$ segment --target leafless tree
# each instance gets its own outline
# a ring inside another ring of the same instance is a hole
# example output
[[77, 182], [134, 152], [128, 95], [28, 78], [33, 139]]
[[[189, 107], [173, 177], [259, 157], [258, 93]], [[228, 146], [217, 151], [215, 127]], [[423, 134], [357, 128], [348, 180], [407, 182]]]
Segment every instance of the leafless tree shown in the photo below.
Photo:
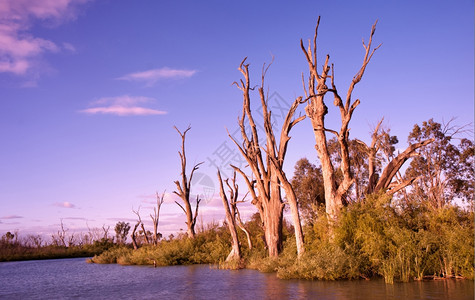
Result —
[[[232, 166], [236, 171], [242, 175], [253, 198], [252, 202], [259, 210], [264, 226], [266, 241], [270, 257], [276, 257], [282, 248], [282, 224], [284, 203], [282, 202], [281, 185], [285, 190], [291, 209], [297, 241], [297, 247], [299, 255], [304, 252], [303, 243], [303, 237], [295, 194], [282, 169], [289, 139], [288, 134], [293, 126], [305, 118], [305, 116], [301, 116], [294, 120], [293, 117], [298, 106], [302, 101], [301, 97], [297, 98], [293, 103], [287, 114], [284, 124], [280, 133], [280, 139], [277, 143], [271, 119], [271, 112], [267, 105], [267, 98], [264, 91], [264, 82], [266, 73], [270, 65], [263, 67], [260, 86], [258, 90], [264, 119], [265, 149], [261, 149], [256, 123], [251, 112], [251, 97], [249, 92], [253, 89], [250, 85], [249, 64], [245, 64], [247, 57], [240, 64], [239, 70], [244, 77], [239, 83], [235, 82], [236, 86], [243, 92], [243, 111], [239, 121], [240, 130], [243, 140], [242, 144], [238, 143], [229, 133], [229, 135], [247, 162], [255, 179], [250, 178], [239, 168]], [[250, 128], [250, 133], [245, 130]]]
[[67, 247], [66, 241], [67, 235], [67, 231], [69, 230], [65, 228], [63, 222], [62, 218], [60, 221], [60, 230], [58, 230], [57, 235], [57, 237], [59, 241], [61, 246]]
[[165, 192], [163, 192], [160, 196], [157, 191], [156, 194], [156, 207], [153, 208], [153, 214], [154, 215], [150, 214], [153, 224], [153, 233], [152, 237], [153, 241], [152, 241], [154, 245], [158, 244], [159, 237], [158, 228], [159, 217], [161, 205], [163, 204], [164, 200]]
[[239, 187], [236, 181], [236, 170], [233, 173], [232, 183], [230, 184], [228, 179], [225, 180], [229, 193], [230, 197], [229, 201], [231, 212], [235, 221], [240, 229], [244, 232], [247, 238], [248, 246], [249, 250], [253, 249], [252, 248], [252, 243], [249, 232], [242, 221], [239, 210], [237, 206], [237, 203], [246, 201], [245, 199], [249, 192], [245, 194], [242, 200], [238, 201], [239, 193]]
[[[433, 142], [435, 139], [427, 139], [410, 145], [401, 153], [394, 157], [394, 151], [390, 149], [389, 140], [390, 139], [388, 130], [384, 130], [381, 126], [384, 119], [383, 117], [378, 123], [373, 132], [370, 146], [360, 140], [356, 140], [364, 147], [368, 156], [368, 163], [369, 181], [366, 193], [368, 194], [383, 191], [391, 195], [413, 183], [417, 177], [412, 177], [404, 179], [401, 178], [394, 180], [400, 169], [407, 160], [413, 156], [417, 155], [416, 150]], [[380, 176], [376, 171], [376, 165], [377, 155], [380, 151], [384, 152], [388, 162], [382, 171]]]
[[197, 194], [196, 200], [196, 204], [195, 211], [193, 212], [190, 201], [191, 182], [193, 177], [194, 172], [199, 169], [199, 165], [203, 164], [203, 161], [195, 165], [194, 166], [190, 174], [189, 178], [187, 178], [186, 171], [186, 164], [185, 143], [186, 133], [191, 129], [190, 125], [183, 133], [176, 127], [174, 127], [181, 137], [182, 141], [181, 151], [178, 152], [180, 157], [181, 163], [181, 181], [174, 181], [174, 182], [178, 190], [173, 192], [180, 197], [183, 202], [184, 206], [175, 200], [175, 203], [185, 212], [186, 216], [187, 234], [189, 238], [195, 238], [195, 226], [198, 213], [199, 204], [201, 200]]
[[[232, 239], [232, 249], [227, 258], [226, 261], [237, 260], [241, 260], [241, 254], [240, 245], [236, 228], [235, 212], [233, 207], [229, 204], [230, 202], [228, 198], [224, 189], [223, 182], [219, 169], [217, 173], [220, 186], [220, 194], [223, 204], [225, 211], [226, 216], [226, 220]], [[235, 197], [234, 191], [232, 189], [230, 192], [231, 203]]]
[[[306, 113], [311, 121], [316, 142], [315, 147], [321, 164], [325, 194], [325, 200], [326, 212], [332, 221], [336, 219], [342, 206], [344, 205], [344, 196], [348, 191], [354, 182], [354, 178], [350, 170], [350, 161], [348, 141], [349, 141], [349, 123], [356, 108], [360, 102], [359, 98], [352, 102], [352, 94], [356, 84], [360, 82], [367, 67], [374, 53], [380, 46], [372, 48], [372, 41], [376, 26], [376, 21], [372, 27], [367, 46], [363, 40], [363, 45], [365, 52], [362, 65], [359, 70], [353, 78], [346, 95], [344, 103], [335, 84], [335, 70], [333, 64], [329, 65], [329, 55], [326, 56], [321, 72], [318, 71], [317, 56], [317, 39], [320, 16], [317, 21], [313, 42], [309, 41], [307, 50], [301, 40], [301, 48], [307, 60], [310, 72], [306, 87], [304, 83], [304, 89], [308, 100], [306, 108]], [[334, 105], [340, 110], [341, 126], [339, 131], [326, 128], [325, 123], [325, 118], [328, 113], [328, 108], [325, 103], [324, 98], [328, 91], [333, 94]], [[334, 134], [337, 138], [340, 148], [340, 154], [341, 158], [340, 169], [343, 177], [339, 184], [336, 180], [336, 171], [332, 163], [328, 148], [326, 132]], [[327, 85], [327, 79], [331, 79], [331, 89]]]
[[108, 233], [110, 229], [110, 225], [107, 225], [107, 228], [105, 224], [103, 224], [102, 228], [103, 232], [103, 236], [102, 239], [103, 241], [107, 241], [111, 240], [109, 239], [109, 235]]
[[138, 243], [137, 239], [138, 235], [136, 232], [138, 227], [141, 226], [143, 234], [143, 242], [150, 243], [143, 223], [141, 219], [140, 212], [140, 206], [136, 211], [132, 209], [133, 213], [137, 215], [138, 220], [134, 228], [131, 236], [134, 249], [137, 249], [138, 247]]

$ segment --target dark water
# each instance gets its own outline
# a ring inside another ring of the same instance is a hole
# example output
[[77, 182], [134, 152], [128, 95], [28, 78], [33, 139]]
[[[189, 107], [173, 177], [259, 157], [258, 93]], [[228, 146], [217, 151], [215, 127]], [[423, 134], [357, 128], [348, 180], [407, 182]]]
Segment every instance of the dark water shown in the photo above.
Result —
[[99, 265], [87, 263], [82, 259], [72, 259], [0, 263], [0, 299], [62, 299], [77, 298], [100, 299], [238, 299], [380, 299], [474, 299], [474, 281], [458, 280], [399, 283], [387, 285], [382, 280], [326, 282], [295, 280], [280, 280], [273, 274], [265, 274], [251, 270], [232, 271], [215, 269], [208, 266], [180, 266], [155, 268], [142, 266]]

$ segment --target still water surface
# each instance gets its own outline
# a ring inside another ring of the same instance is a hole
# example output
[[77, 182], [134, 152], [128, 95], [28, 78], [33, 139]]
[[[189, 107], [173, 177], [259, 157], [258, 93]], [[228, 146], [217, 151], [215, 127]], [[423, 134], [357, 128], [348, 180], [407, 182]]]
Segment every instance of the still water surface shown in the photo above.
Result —
[[105, 265], [87, 264], [84, 258], [70, 259], [0, 263], [0, 299], [64, 299], [77, 298], [100, 299], [238, 299], [366, 299], [474, 299], [474, 282], [466, 280], [430, 281], [423, 282], [399, 283], [387, 285], [382, 280], [360, 281], [345, 281], [329, 282], [294, 280], [280, 280], [273, 274], [265, 274], [252, 270], [243, 270], [235, 271], [214, 269], [204, 265], [163, 267]]

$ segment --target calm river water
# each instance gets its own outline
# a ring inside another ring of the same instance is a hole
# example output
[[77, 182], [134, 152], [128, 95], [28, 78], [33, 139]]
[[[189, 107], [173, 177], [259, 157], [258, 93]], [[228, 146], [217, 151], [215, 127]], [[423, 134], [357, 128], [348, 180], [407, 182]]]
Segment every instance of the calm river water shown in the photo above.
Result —
[[0, 299], [62, 299], [77, 298], [100, 299], [238, 299], [366, 299], [474, 299], [474, 282], [466, 280], [433, 281], [404, 283], [397, 283], [393, 285], [386, 285], [382, 280], [324, 282], [296, 280], [280, 280], [273, 274], [265, 274], [252, 270], [243, 270], [235, 271], [214, 269], [204, 265], [192, 266], [154, 267], [87, 264], [84, 258], [72, 259], [14, 262], [0, 263]]

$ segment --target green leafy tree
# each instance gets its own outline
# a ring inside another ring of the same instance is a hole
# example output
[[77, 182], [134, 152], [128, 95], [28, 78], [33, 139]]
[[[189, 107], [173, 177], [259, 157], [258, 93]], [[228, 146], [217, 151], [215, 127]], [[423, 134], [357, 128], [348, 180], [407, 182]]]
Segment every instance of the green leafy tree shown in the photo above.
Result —
[[457, 198], [467, 202], [473, 207], [474, 177], [474, 146], [472, 141], [467, 139], [462, 139], [456, 145], [457, 137], [465, 132], [466, 127], [452, 126], [450, 122], [446, 124], [440, 124], [431, 119], [422, 123], [422, 127], [416, 124], [413, 129], [408, 138], [409, 143], [415, 143], [424, 139], [433, 138], [434, 142], [420, 149], [417, 156], [412, 160], [410, 165], [406, 172], [406, 176], [418, 177], [420, 179], [414, 182], [411, 192], [411, 199], [421, 202], [427, 202], [432, 208], [441, 208], [452, 201]]
[[118, 222], [115, 226], [116, 239], [117, 243], [122, 244], [123, 244], [126, 242], [127, 238], [127, 236], [131, 227], [129, 223], [123, 222]]
[[299, 207], [303, 220], [308, 223], [312, 223], [317, 219], [318, 206], [324, 206], [325, 202], [323, 182], [322, 173], [320, 168], [309, 162], [308, 158], [303, 158], [296, 162], [293, 179], [292, 177], [291, 183], [297, 197]]

